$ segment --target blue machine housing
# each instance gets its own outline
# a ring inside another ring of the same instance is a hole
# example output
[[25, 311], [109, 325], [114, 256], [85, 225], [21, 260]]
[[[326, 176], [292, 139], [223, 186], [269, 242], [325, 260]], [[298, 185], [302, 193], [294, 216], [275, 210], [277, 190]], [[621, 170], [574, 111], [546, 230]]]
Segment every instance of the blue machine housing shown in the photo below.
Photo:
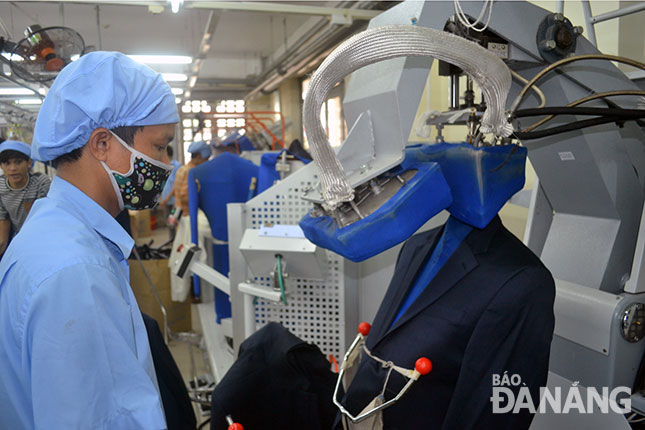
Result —
[[276, 169], [277, 161], [284, 152], [295, 157], [306, 165], [311, 161], [306, 159], [305, 159], [285, 149], [281, 151], [262, 154], [258, 176], [258, 189], [257, 193], [259, 194], [274, 185], [276, 181], [280, 180], [279, 172]]
[[387, 175], [397, 175], [409, 170], [417, 170], [415, 176], [379, 208], [368, 216], [341, 229], [330, 216], [313, 217], [308, 213], [299, 223], [305, 235], [312, 243], [337, 253], [355, 262], [359, 262], [378, 254], [407, 239], [431, 218], [446, 208], [456, 219], [478, 228], [484, 228], [512, 196], [523, 187], [525, 179], [525, 165], [527, 150], [516, 145], [475, 148], [465, 143], [454, 144], [443, 143], [434, 145], [417, 145], [406, 148], [405, 158], [401, 164], [389, 171]]
[[334, 220], [329, 216], [313, 217], [308, 213], [299, 223], [306, 237], [315, 244], [339, 254], [355, 262], [362, 261], [396, 245], [409, 237], [434, 215], [451, 204], [450, 190], [437, 163], [417, 162], [410, 161], [402, 171], [416, 169], [416, 173], [396, 194], [370, 215], [343, 228], [339, 228]]
[[463, 222], [481, 229], [486, 227], [508, 200], [524, 186], [527, 149], [516, 145], [494, 146], [476, 148], [466, 143], [442, 143], [434, 145], [418, 145], [406, 148], [406, 157], [402, 166], [410, 160], [417, 162], [435, 162], [440, 165], [444, 176], [450, 188], [453, 199], [451, 204], [447, 209], [453, 216]]

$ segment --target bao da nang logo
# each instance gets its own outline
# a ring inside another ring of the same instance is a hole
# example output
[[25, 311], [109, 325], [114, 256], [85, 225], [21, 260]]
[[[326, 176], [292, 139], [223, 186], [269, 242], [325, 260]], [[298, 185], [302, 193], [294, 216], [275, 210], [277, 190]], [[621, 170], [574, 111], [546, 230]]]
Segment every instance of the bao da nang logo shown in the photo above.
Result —
[[616, 413], [623, 414], [631, 412], [631, 389], [623, 386], [616, 387], [611, 390], [607, 387], [603, 387], [599, 390], [594, 387], [580, 387], [576, 381], [569, 386], [561, 387], [557, 386], [552, 388], [540, 387], [540, 399], [533, 399], [529, 389], [518, 374], [508, 375], [505, 371], [504, 375], [492, 374], [493, 391], [490, 399], [493, 407], [493, 413], [519, 413], [527, 410], [531, 413], [548, 413], [565, 414], [574, 412], [583, 413], [590, 413], [595, 412], [608, 413], [612, 411]]

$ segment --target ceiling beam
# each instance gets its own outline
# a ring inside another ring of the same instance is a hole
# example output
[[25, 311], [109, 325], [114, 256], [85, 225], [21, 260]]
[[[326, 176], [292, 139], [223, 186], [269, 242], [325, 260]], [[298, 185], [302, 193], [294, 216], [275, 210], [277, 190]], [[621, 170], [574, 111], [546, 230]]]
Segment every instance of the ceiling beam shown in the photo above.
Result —
[[211, 11], [201, 40], [199, 50], [197, 55], [193, 60], [188, 81], [188, 87], [181, 99], [182, 102], [190, 98], [192, 89], [194, 88], [198, 79], [200, 70], [205, 59], [211, 48], [211, 44], [214, 33], [219, 20], [219, 14]]
[[198, 9], [220, 9], [236, 11], [263, 12], [291, 14], [300, 14], [312, 16], [326, 16], [339, 15], [352, 18], [358, 20], [369, 20], [381, 13], [381, 11], [354, 9], [345, 9], [330, 7], [325, 7], [302, 5], [273, 3], [260, 1], [256, 2], [246, 2], [242, 1], [238, 2], [230, 1], [186, 1], [183, 7]]
[[[192, 9], [198, 9], [240, 11], [275, 13], [308, 15], [311, 16], [342, 16], [356, 20], [370, 20], [382, 12], [377, 10], [352, 9], [328, 7], [275, 3], [260, 1], [251, 2], [221, 1], [194, 1], [189, 0], [184, 2], [183, 8]], [[93, 1], [83, 0], [38, 0], [43, 2], [62, 3], [94, 4], [103, 5], [138, 6], [157, 6], [168, 7], [168, 1], [152, 0], [148, 1], [108, 0]]]

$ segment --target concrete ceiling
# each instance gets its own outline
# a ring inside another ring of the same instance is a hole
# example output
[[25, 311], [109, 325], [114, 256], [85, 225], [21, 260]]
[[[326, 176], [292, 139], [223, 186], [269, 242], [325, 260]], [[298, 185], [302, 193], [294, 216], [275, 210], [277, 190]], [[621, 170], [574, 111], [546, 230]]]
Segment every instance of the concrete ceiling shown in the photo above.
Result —
[[[0, 15], [14, 43], [23, 38], [25, 27], [37, 23], [43, 27], [56, 26], [67, 26], [81, 34], [87, 47], [91, 50], [119, 51], [128, 54], [186, 55], [194, 58], [198, 55], [211, 10], [184, 7], [176, 15], [171, 12], [168, 2], [159, 0], [146, 2], [158, 6], [155, 14], [148, 5], [116, 5], [106, 1], [88, 1], [69, 0], [60, 2], [44, 1], [0, 1]], [[214, 9], [216, 24], [207, 54], [201, 63], [193, 96], [211, 100], [243, 97], [264, 80], [287, 48], [299, 47], [301, 35], [328, 18], [320, 15]], [[280, 2], [284, 7], [296, 8], [300, 6], [333, 8], [344, 7], [385, 9], [397, 2], [352, 2], [272, 1], [273, 5]], [[157, 71], [190, 74], [194, 64], [190, 65], [149, 65]], [[0, 77], [0, 87], [15, 87], [14, 83]], [[172, 87], [186, 89], [188, 82], [179, 83], [171, 82]], [[12, 97], [0, 96], [0, 102], [6, 104]], [[21, 106], [26, 109], [37, 110], [38, 106]], [[345, 29], [350, 32], [357, 28], [355, 24]], [[260, 2], [245, 2], [252, 6]], [[362, 20], [359, 25], [366, 25], [367, 21]]]
[[[0, 16], [5, 23], [14, 41], [22, 39], [24, 29], [29, 25], [37, 23], [44, 27], [63, 25], [73, 28], [81, 34], [86, 44], [96, 49], [120, 51], [129, 54], [168, 54], [196, 56], [210, 11], [201, 9], [182, 9], [175, 15], [167, 8], [159, 14], [151, 13], [146, 6], [128, 6], [104, 4], [93, 2], [86, 4], [43, 2], [19, 2], [0, 2]], [[216, 78], [243, 80], [261, 73], [262, 58], [268, 58], [300, 27], [312, 18], [304, 15], [241, 11], [215, 11], [220, 16], [206, 61], [200, 71], [199, 78], [209, 79]], [[187, 72], [190, 66], [153, 66], [156, 70], [170, 72]], [[282, 2], [291, 5], [297, 4], [334, 6], [340, 2]], [[100, 29], [97, 22], [97, 4], [99, 8]]]
[[[102, 4], [60, 4], [48, 2], [0, 2], [0, 14], [15, 41], [24, 38], [23, 31], [29, 25], [37, 23], [44, 27], [63, 25], [73, 28], [82, 35], [86, 45], [105, 50], [118, 51], [130, 54], [160, 54], [196, 56], [210, 11], [193, 9], [182, 9], [175, 15], [167, 8], [160, 14], [151, 13], [145, 6], [127, 6]], [[291, 33], [308, 20], [308, 16], [253, 12], [219, 11], [220, 17], [208, 56], [208, 67], [204, 67], [200, 77], [240, 78], [240, 72], [246, 75], [259, 74], [260, 58], [269, 56], [284, 40], [284, 35]], [[160, 71], [187, 71], [188, 66], [154, 66]], [[100, 29], [100, 42], [96, 5], [99, 9]]]

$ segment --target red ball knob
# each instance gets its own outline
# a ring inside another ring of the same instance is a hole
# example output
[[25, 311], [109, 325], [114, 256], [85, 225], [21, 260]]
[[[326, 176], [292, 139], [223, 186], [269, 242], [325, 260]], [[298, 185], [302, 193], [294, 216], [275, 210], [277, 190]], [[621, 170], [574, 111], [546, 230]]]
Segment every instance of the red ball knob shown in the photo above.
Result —
[[237, 423], [232, 423], [234, 424], [229, 425], [228, 430], [243, 430], [243, 426], [241, 424]]
[[366, 336], [369, 334], [371, 327], [371, 325], [370, 324], [366, 322], [363, 322], [358, 325], [358, 331], [361, 335]]
[[432, 368], [432, 362], [428, 359], [424, 357], [421, 357], [416, 361], [415, 366], [416, 371], [420, 373], [421, 375], [425, 375], [431, 372]]

